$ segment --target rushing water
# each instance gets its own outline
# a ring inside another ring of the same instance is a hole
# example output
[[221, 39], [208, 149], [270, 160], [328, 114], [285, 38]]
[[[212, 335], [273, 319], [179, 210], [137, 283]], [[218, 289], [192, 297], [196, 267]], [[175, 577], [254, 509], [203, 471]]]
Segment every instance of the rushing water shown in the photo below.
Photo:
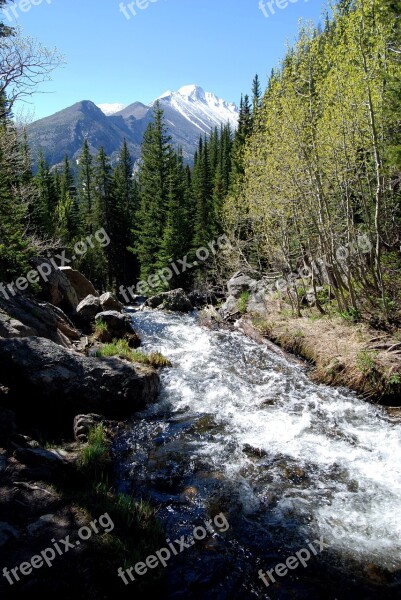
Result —
[[[212, 331], [199, 326], [195, 317], [152, 312], [140, 312], [133, 315], [134, 326], [141, 336], [144, 350], [159, 350], [172, 360], [173, 367], [162, 371], [162, 392], [156, 404], [137, 416], [129, 433], [123, 441], [130, 451], [121, 470], [122, 485], [139, 496], [150, 498], [156, 504], [169, 536], [188, 534], [207, 517], [223, 512], [231, 526], [227, 532], [215, 535], [187, 550], [168, 566], [169, 598], [333, 598], [401, 598], [401, 426], [391, 422], [382, 409], [366, 403], [350, 392], [312, 383], [302, 365], [255, 343], [237, 331]], [[317, 538], [322, 538], [327, 547], [304, 567], [300, 566], [267, 588], [258, 577], [258, 569], [269, 570]]]

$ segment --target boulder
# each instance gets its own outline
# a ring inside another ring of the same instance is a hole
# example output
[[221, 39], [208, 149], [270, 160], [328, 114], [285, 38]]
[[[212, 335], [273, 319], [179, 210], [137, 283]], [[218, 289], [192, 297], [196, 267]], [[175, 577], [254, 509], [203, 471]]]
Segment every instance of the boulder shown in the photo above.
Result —
[[15, 434], [17, 429], [16, 424], [16, 417], [15, 413], [8, 409], [0, 405], [0, 446], [7, 446], [10, 438]]
[[66, 419], [90, 412], [102, 414], [107, 418], [124, 419], [157, 399], [160, 385], [159, 375], [155, 369], [142, 365], [135, 365], [117, 358], [90, 358], [57, 345], [49, 340], [32, 337], [24, 338], [0, 339], [0, 363], [2, 367], [2, 382], [9, 387], [10, 402], [17, 415], [21, 410], [26, 418], [33, 417], [37, 420], [45, 420], [53, 424], [57, 420], [65, 427]]
[[88, 441], [88, 437], [89, 431], [97, 425], [105, 420], [103, 416], [97, 414], [91, 413], [92, 414], [81, 415], [77, 415], [74, 419], [74, 423], [73, 427], [74, 435], [75, 440], [79, 442], [85, 443]]
[[13, 540], [17, 540], [22, 536], [13, 526], [6, 522], [0, 522], [0, 547]]
[[72, 267], [64, 266], [59, 268], [61, 272], [68, 280], [75, 292], [79, 302], [80, 302], [90, 295], [95, 296], [99, 296], [93, 285], [85, 276], [78, 271], [71, 268]]
[[79, 303], [76, 310], [77, 314], [80, 319], [86, 323], [90, 323], [95, 319], [96, 315], [102, 311], [99, 297], [89, 295]]
[[192, 311], [193, 307], [189, 299], [183, 290], [181, 288], [157, 295], [150, 298], [145, 302], [145, 306], [152, 308], [157, 308], [161, 310], [166, 310], [180, 312], [187, 312]]
[[42, 258], [37, 258], [32, 261], [35, 267], [37, 268], [43, 265], [43, 272], [48, 273], [45, 278], [42, 277], [38, 280], [42, 289], [42, 298], [47, 301], [56, 306], [59, 306], [68, 312], [69, 311], [74, 312], [79, 302], [75, 289], [64, 272], [63, 267], [59, 268], [55, 268], [53, 264], [49, 260]]
[[229, 296], [225, 302], [219, 309], [219, 313], [222, 317], [223, 319], [227, 319], [231, 317], [231, 316], [238, 315], [239, 313], [238, 301], [237, 300], [234, 296]]
[[204, 292], [197, 290], [189, 292], [188, 297], [193, 307], [200, 309], [210, 305], [215, 305], [218, 300], [217, 296], [212, 292]]
[[36, 335], [35, 330], [25, 325], [18, 320], [13, 318], [2, 310], [0, 310], [0, 337], [8, 338], [15, 337], [25, 337], [29, 336]]
[[110, 292], [108, 292], [100, 296], [100, 303], [103, 310], [105, 311], [109, 310], [122, 311], [123, 307], [123, 304], [116, 299]]
[[244, 274], [241, 272], [237, 272], [227, 283], [227, 288], [230, 296], [235, 298], [239, 298], [244, 291], [252, 292], [256, 289], [257, 285], [257, 281]]
[[37, 336], [49, 339], [65, 347], [71, 347], [71, 340], [77, 340], [81, 336], [72, 323], [62, 310], [47, 303], [41, 303], [28, 295], [19, 293], [14, 296], [10, 296], [8, 300], [0, 295], [0, 336], [6, 338]]
[[101, 337], [100, 341], [106, 342], [111, 341], [115, 338], [119, 339], [124, 338], [129, 342], [130, 347], [136, 347], [140, 346], [141, 342], [139, 337], [133, 329], [131, 319], [128, 315], [114, 311], [105, 311], [97, 314], [95, 318], [96, 323], [102, 322], [106, 324], [107, 328], [106, 336]]
[[19, 462], [29, 467], [47, 467], [54, 468], [67, 463], [62, 456], [55, 450], [49, 450], [41, 448], [17, 448], [13, 454], [14, 458]]

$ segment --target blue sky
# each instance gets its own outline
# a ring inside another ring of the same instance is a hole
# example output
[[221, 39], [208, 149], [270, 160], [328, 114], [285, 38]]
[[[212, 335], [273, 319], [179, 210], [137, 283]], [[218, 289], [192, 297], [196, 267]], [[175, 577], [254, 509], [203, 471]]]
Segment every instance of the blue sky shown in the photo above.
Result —
[[[272, 0], [273, 15], [265, 2], [264, 14], [258, 5], [259, 0], [136, 0], [131, 4], [136, 16], [128, 8], [129, 0], [122, 3], [118, 0], [34, 0], [36, 5], [30, 4], [31, 0], [18, 0], [14, 5], [18, 19], [8, 9], [13, 21], [4, 18], [5, 23], [21, 25], [25, 35], [36, 37], [47, 47], [56, 46], [65, 57], [66, 65], [53, 74], [52, 81], [40, 87], [46, 94], [35, 94], [30, 110], [35, 118], [40, 118], [62, 109], [80, 100], [89, 99], [97, 103], [119, 102], [128, 104], [137, 100], [147, 103], [169, 89], [174, 91], [187, 84], [195, 83], [227, 100], [238, 103], [241, 92], [249, 92], [254, 74], [258, 73], [264, 87], [272, 68], [284, 55], [287, 41], [294, 41], [300, 19], [320, 20], [323, 5], [320, 0]], [[129, 20], [119, 8], [122, 4]]]

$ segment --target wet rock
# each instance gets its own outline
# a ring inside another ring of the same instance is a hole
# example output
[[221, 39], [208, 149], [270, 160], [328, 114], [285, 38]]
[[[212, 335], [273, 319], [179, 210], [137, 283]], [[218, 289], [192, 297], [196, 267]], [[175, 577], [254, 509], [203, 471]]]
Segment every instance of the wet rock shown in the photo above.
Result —
[[98, 296], [98, 294], [93, 285], [82, 273], [67, 266], [59, 267], [59, 269], [61, 272], [67, 279], [74, 290], [78, 299], [79, 303], [89, 295]]
[[76, 310], [77, 314], [81, 320], [87, 323], [91, 322], [95, 319], [96, 315], [102, 311], [100, 302], [99, 298], [93, 295], [89, 295], [79, 303]]
[[220, 324], [224, 322], [224, 320], [222, 316], [219, 312], [214, 306], [208, 305], [201, 310], [198, 315], [199, 319], [199, 323], [203, 326], [214, 328], [218, 328]]
[[193, 307], [189, 299], [183, 290], [181, 288], [157, 295], [150, 298], [145, 302], [145, 306], [155, 309], [156, 307], [160, 310], [167, 310], [177, 312], [187, 312], [192, 311]]
[[266, 451], [262, 449], [254, 447], [248, 444], [244, 444], [243, 448], [242, 449], [245, 454], [251, 457], [255, 457], [259, 458], [263, 457], [267, 455]]
[[38, 418], [38, 414], [52, 422], [58, 420], [65, 422], [65, 417], [92, 412], [104, 415], [111, 418], [124, 418], [143, 408], [149, 403], [155, 401], [159, 391], [160, 382], [158, 372], [151, 367], [135, 365], [113, 358], [101, 359], [85, 357], [74, 351], [63, 348], [48, 340], [38, 338], [0, 339], [0, 360], [3, 370], [2, 379], [13, 395], [13, 410], [31, 414]]

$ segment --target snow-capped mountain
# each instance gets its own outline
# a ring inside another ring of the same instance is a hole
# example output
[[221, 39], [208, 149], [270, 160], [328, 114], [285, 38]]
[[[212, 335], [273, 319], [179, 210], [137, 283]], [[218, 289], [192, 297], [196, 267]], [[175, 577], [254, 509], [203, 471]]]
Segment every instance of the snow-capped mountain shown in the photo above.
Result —
[[206, 92], [199, 86], [192, 84], [180, 88], [177, 92], [167, 91], [158, 98], [163, 107], [167, 105], [175, 110], [179, 113], [201, 131], [208, 133], [211, 128], [218, 127], [222, 124], [229, 122], [234, 129], [238, 121], [238, 109], [234, 103], [229, 103], [210, 92]]
[[124, 109], [126, 106], [125, 104], [117, 103], [106, 103], [104, 104], [97, 104], [97, 106], [106, 116], [110, 116]]
[[97, 105], [87, 100], [79, 102], [51, 116], [32, 123], [28, 128], [28, 137], [34, 150], [42, 148], [48, 161], [52, 165], [60, 163], [66, 153], [73, 160], [80, 154], [84, 140], [87, 139], [91, 150], [95, 154], [101, 145], [114, 162], [125, 138], [134, 160], [140, 158], [140, 149], [144, 133], [153, 116], [153, 107], [158, 99], [164, 112], [165, 118], [173, 144], [182, 148], [184, 159], [191, 162], [199, 141], [199, 135], [209, 134], [212, 128], [228, 123], [235, 129], [238, 121], [239, 112], [235, 104], [229, 103], [210, 92], [205, 92], [201, 87], [194, 85], [186, 85], [176, 92], [168, 91], [147, 105], [137, 101], [127, 106], [117, 103], [102, 103]]

